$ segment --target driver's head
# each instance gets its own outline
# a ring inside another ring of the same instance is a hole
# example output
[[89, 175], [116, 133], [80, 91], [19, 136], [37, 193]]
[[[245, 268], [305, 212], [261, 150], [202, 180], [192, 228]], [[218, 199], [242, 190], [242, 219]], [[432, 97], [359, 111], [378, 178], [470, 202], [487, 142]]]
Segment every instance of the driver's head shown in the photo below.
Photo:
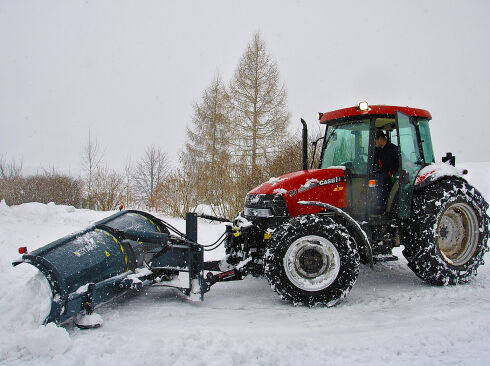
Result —
[[377, 132], [376, 130], [376, 136], [375, 141], [376, 147], [384, 147], [386, 144], [387, 143], [387, 139], [385, 134], [382, 130], [378, 130]]

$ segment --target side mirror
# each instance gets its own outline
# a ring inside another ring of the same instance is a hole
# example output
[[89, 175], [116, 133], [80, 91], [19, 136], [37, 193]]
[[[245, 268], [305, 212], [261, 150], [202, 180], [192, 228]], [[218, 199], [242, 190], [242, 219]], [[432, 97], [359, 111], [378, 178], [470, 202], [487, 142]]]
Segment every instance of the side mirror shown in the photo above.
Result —
[[451, 152], [448, 152], [445, 157], [442, 157], [442, 162], [444, 163], [449, 162], [450, 165], [455, 166], [455, 156], [453, 156]]

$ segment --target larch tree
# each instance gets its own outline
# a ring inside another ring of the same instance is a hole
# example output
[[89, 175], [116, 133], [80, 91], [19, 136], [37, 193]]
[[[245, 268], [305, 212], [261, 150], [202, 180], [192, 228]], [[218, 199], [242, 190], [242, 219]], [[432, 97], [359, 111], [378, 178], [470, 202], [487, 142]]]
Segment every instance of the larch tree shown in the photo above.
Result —
[[268, 162], [278, 153], [282, 144], [288, 137], [288, 128], [290, 117], [287, 106], [287, 94], [285, 86], [280, 80], [278, 68], [276, 62], [272, 60], [258, 31], [242, 55], [229, 87], [230, 98], [233, 110], [233, 120], [235, 136], [234, 143], [235, 155], [238, 161], [245, 165], [243, 170], [248, 170], [248, 185], [254, 185], [260, 183], [267, 173], [264, 168]]
[[204, 91], [200, 101], [194, 104], [191, 125], [187, 130], [187, 141], [185, 150], [181, 157], [181, 163], [185, 165], [187, 171], [194, 175], [194, 179], [197, 183], [197, 196], [200, 201], [210, 206], [214, 213], [218, 215], [225, 215], [228, 197], [224, 196], [222, 184], [230, 184], [228, 167], [230, 159], [230, 141], [233, 131], [230, 122], [230, 108], [229, 97], [220, 75], [218, 74]]

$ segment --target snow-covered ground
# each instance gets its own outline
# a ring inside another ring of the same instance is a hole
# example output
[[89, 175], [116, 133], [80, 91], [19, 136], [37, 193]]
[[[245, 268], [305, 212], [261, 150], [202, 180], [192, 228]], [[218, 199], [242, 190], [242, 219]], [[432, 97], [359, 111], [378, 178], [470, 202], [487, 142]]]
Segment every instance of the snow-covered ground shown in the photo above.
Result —
[[[10, 262], [18, 257], [17, 248], [24, 245], [32, 250], [111, 214], [75, 209], [71, 207], [31, 203], [12, 207], [0, 204], [0, 342], [0, 364], [6, 365], [297, 365], [488, 365], [490, 356], [490, 269], [487, 265], [480, 268], [478, 276], [468, 284], [455, 287], [430, 287], [416, 277], [407, 267], [400, 250], [395, 250], [400, 261], [376, 265], [374, 271], [363, 265], [358, 281], [345, 301], [333, 308], [317, 308], [295, 307], [283, 302], [269, 287], [265, 279], [248, 278], [243, 281], [217, 284], [205, 296], [205, 302], [191, 302], [175, 289], [149, 288], [138, 294], [131, 294], [100, 307], [97, 312], [104, 318], [104, 325], [99, 329], [83, 331], [73, 327], [39, 326], [40, 311], [47, 305], [42, 303], [43, 281], [33, 275], [36, 271], [32, 266], [24, 265], [13, 268]], [[469, 170], [468, 178], [490, 202], [490, 163], [461, 164]], [[223, 225], [199, 224], [199, 241], [211, 243], [223, 232]], [[183, 230], [185, 226], [182, 220], [166, 219]], [[212, 254], [213, 259], [224, 255], [221, 248]]]

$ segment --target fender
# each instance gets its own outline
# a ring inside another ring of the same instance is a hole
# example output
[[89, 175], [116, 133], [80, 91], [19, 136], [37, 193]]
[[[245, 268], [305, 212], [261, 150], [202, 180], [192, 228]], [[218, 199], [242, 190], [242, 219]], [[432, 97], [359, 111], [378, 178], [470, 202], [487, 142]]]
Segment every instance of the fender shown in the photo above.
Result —
[[457, 168], [447, 163], [440, 162], [438, 163], [434, 163], [424, 167], [419, 172], [415, 180], [414, 189], [420, 189], [425, 187], [445, 177], [457, 177], [461, 178], [469, 172], [465, 169]]
[[365, 251], [369, 261], [371, 269], [374, 267], [374, 264], [372, 252], [372, 247], [366, 233], [361, 227], [357, 221], [356, 221], [349, 215], [344, 211], [334, 206], [322, 202], [310, 201], [299, 201], [298, 204], [305, 206], [315, 206], [320, 207], [324, 209], [328, 212], [332, 212], [337, 215], [341, 216], [344, 220], [349, 230], [353, 230], [357, 235], [356, 235], [365, 249]]

